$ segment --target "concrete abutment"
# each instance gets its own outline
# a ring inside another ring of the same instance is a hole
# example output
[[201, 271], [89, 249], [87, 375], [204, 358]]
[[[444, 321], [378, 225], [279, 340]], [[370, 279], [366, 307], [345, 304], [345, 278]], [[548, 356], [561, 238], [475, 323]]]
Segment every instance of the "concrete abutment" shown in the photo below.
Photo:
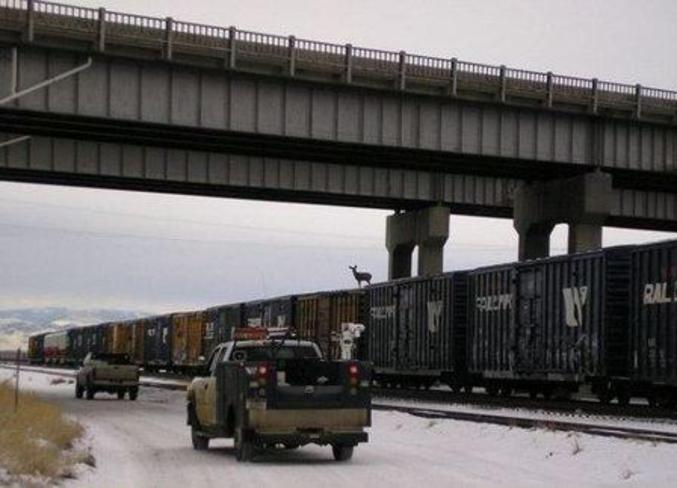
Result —
[[517, 187], [514, 196], [514, 226], [519, 235], [519, 261], [549, 256], [550, 233], [556, 224], [565, 223], [569, 225], [568, 248], [569, 253], [588, 251], [602, 248], [602, 232], [604, 223], [610, 213], [612, 190], [611, 175], [600, 172], [596, 172], [563, 179], [525, 183]]

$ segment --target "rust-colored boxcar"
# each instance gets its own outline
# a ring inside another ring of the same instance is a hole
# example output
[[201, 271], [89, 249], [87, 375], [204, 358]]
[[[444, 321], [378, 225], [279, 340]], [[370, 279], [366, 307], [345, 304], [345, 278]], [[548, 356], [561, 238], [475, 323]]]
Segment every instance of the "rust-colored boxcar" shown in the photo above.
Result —
[[132, 332], [133, 354], [133, 362], [138, 365], [142, 365], [145, 364], [144, 345], [146, 324], [150, 321], [147, 319], [137, 319], [132, 324]]
[[172, 364], [175, 369], [182, 371], [189, 371], [200, 366], [205, 362], [200, 358], [204, 356], [202, 348], [205, 329], [205, 315], [203, 311], [172, 314], [171, 318], [172, 326]]
[[112, 331], [112, 352], [116, 354], [127, 354], [131, 357], [133, 357], [134, 351], [133, 328], [133, 322], [119, 322], [111, 325]]
[[31, 364], [40, 364], [44, 363], [45, 359], [44, 354], [44, 340], [47, 333], [45, 332], [43, 333], [35, 334], [29, 337], [28, 358]]
[[[365, 294], [364, 290], [343, 290], [338, 291], [323, 292], [315, 294], [298, 296], [295, 303], [294, 324], [297, 333], [300, 337], [312, 340], [318, 343], [326, 357], [330, 359], [340, 359], [340, 332], [342, 323], [361, 323], [366, 325], [365, 309], [364, 304]], [[359, 340], [357, 354], [360, 355]]]

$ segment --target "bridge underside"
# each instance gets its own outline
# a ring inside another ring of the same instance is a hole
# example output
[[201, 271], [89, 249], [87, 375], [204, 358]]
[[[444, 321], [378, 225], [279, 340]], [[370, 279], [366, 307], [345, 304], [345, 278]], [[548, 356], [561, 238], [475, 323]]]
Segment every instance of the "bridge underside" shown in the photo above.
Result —
[[[570, 224], [570, 251], [584, 251], [601, 246], [602, 226], [677, 231], [677, 131], [673, 93], [592, 81], [546, 75], [541, 82], [501, 68], [493, 76], [453, 69], [450, 90], [444, 63], [423, 69], [414, 58], [402, 55], [397, 62], [372, 59], [361, 50], [353, 59], [352, 49], [307, 58], [309, 44], [299, 50], [290, 38], [283, 48], [236, 36], [234, 28], [215, 45], [205, 45], [204, 31], [188, 37], [169, 20], [161, 24], [125, 26], [102, 10], [74, 20], [58, 12], [34, 14], [10, 9], [0, 16], [0, 180], [389, 209], [398, 211], [389, 218], [387, 239], [393, 279], [410, 272], [412, 249], [419, 246], [419, 272], [426, 274], [442, 271], [442, 248], [449, 234], [449, 213], [513, 219], [520, 238], [520, 258], [547, 256], [550, 231], [559, 221]], [[397, 68], [384, 79], [379, 69]]]
[[[219, 152], [112, 142], [101, 142], [64, 138], [34, 136], [0, 148], [0, 180], [145, 191], [373, 208], [412, 210], [439, 204], [447, 207], [455, 214], [508, 218], [513, 217], [513, 198], [515, 190], [524, 180], [513, 178], [447, 173], [434, 169], [416, 169], [351, 163], [351, 159], [341, 162], [331, 162], [231, 154]], [[632, 189], [614, 188], [610, 198], [610, 214], [604, 225], [631, 228], [677, 231], [677, 197], [671, 193]], [[15, 140], [18, 134], [0, 134], [0, 142]]]

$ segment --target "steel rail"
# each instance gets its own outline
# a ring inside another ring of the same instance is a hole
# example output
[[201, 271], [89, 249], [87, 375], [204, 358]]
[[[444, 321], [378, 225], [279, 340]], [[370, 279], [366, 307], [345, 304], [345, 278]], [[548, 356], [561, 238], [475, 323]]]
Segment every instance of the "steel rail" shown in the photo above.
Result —
[[629, 440], [639, 440], [651, 442], [677, 443], [677, 432], [671, 432], [597, 424], [589, 424], [585, 423], [513, 416], [507, 416], [470, 412], [462, 412], [427, 408], [411, 406], [403, 406], [381, 403], [374, 403], [371, 408], [381, 411], [392, 411], [409, 414], [418, 417], [429, 419], [446, 419], [489, 424], [527, 429], [540, 429], [579, 433], [597, 436], [617, 438]]

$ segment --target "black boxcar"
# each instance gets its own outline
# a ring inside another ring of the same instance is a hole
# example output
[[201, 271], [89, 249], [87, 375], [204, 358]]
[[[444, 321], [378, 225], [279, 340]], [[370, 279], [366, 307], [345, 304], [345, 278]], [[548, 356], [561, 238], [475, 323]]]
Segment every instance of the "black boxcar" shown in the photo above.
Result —
[[71, 337], [71, 354], [73, 361], [77, 362], [82, 361], [88, 352], [88, 327], [75, 327], [70, 329]]
[[144, 367], [149, 370], [157, 370], [167, 368], [171, 366], [171, 340], [172, 336], [171, 327], [171, 315], [164, 315], [151, 317], [145, 320], [145, 337], [143, 342], [144, 352]]
[[653, 402], [668, 406], [677, 402], [677, 240], [646, 245], [635, 248], [632, 253], [630, 317], [630, 359], [635, 389], [644, 394]]
[[472, 384], [471, 378], [467, 376], [466, 357], [467, 272], [455, 272], [429, 278], [402, 279], [368, 287], [369, 320], [368, 329], [368, 357], [373, 362], [376, 379], [385, 384], [428, 386], [439, 380], [447, 383], [455, 389]]
[[104, 344], [103, 344], [105, 333], [104, 328], [100, 325], [93, 325], [85, 328], [84, 333], [85, 337], [85, 341], [87, 345], [87, 352], [100, 353], [104, 352]]
[[244, 304], [244, 325], [252, 327], [293, 327], [294, 295], [250, 302]]
[[470, 272], [471, 370], [482, 374], [490, 394], [501, 388], [508, 394], [512, 388], [523, 389], [535, 394], [540, 392], [547, 396], [556, 391], [563, 395], [578, 390], [581, 384], [588, 384], [604, 401], [618, 395], [620, 402], [629, 400], [628, 336], [629, 264], [631, 246], [611, 248], [585, 253], [548, 258]]
[[204, 315], [206, 322], [203, 343], [203, 355], [208, 358], [211, 354], [212, 350], [219, 344], [230, 340], [232, 336], [232, 332], [234, 328], [242, 327], [245, 323], [243, 317], [243, 304], [233, 304], [209, 308], [205, 311]]

